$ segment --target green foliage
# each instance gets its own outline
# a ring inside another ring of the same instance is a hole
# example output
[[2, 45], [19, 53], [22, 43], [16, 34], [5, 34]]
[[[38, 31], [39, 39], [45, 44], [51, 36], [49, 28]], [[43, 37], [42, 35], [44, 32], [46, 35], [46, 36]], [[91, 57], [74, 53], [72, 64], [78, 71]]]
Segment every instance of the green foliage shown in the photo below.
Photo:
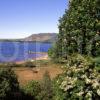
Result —
[[51, 49], [50, 47], [49, 51], [48, 49], [48, 54], [53, 62], [57, 62], [55, 63], [59, 62], [60, 56], [59, 58], [60, 54], [58, 54], [59, 52], [58, 53], [59, 50], [57, 46], [56, 48], [56, 42]]
[[53, 96], [53, 90], [52, 81], [51, 80], [48, 72], [45, 72], [45, 73], [42, 80], [38, 82], [37, 81], [33, 81], [29, 82], [26, 86], [23, 87], [23, 90], [25, 94], [31, 97], [35, 100], [52, 100]]
[[37, 67], [46, 66], [51, 62], [48, 60], [37, 60], [36, 62], [35, 60], [35, 64]]
[[36, 63], [31, 61], [28, 61], [24, 63], [23, 66], [26, 67], [33, 68], [31, 67], [36, 67]]
[[10, 67], [11, 68], [16, 67], [20, 67], [20, 65], [15, 63], [9, 62], [7, 63], [0, 63], [0, 68], [3, 68], [1, 67], [6, 68]]
[[19, 87], [19, 84], [16, 76], [13, 71], [9, 68], [0, 68], [0, 100], [3, 100], [12, 96], [13, 93], [18, 91]]
[[48, 55], [52, 57], [53, 57], [53, 48], [50, 48], [48, 51]]
[[37, 100], [37, 98], [41, 90], [39, 82], [35, 81], [32, 80], [32, 81], [27, 84], [27, 85], [23, 87], [23, 92], [24, 90], [25, 94], [29, 95], [35, 99]]
[[[73, 55], [69, 58], [66, 67], [65, 65], [66, 70], [62, 79], [59, 84], [59, 88], [63, 91], [63, 93], [68, 100], [99, 100], [100, 96], [100, 76], [99, 72], [95, 69], [95, 65], [92, 59], [93, 58], [87, 57], [85, 57], [78, 54], [79, 55]], [[59, 78], [55, 81], [58, 83], [60, 78]]]
[[40, 83], [41, 87], [41, 91], [38, 96], [38, 100], [52, 100], [53, 96], [53, 93], [52, 82], [50, 78], [49, 73], [46, 71], [41, 82]]
[[11, 62], [7, 63], [5, 63], [5, 67], [10, 67], [11, 68], [16, 67], [20, 67], [20, 65], [13, 62], [9, 63]]
[[52, 57], [52, 56], [56, 58], [63, 58], [67, 59], [67, 56], [73, 53], [78, 53], [86, 55], [99, 56], [100, 56], [100, 23], [100, 9], [99, 0], [70, 0], [69, 4], [69, 8], [65, 11], [65, 13], [59, 21], [59, 31], [58, 38], [56, 42], [54, 47], [53, 48], [50, 53], [51, 59]]
[[95, 66], [100, 68], [100, 57], [97, 57], [93, 59], [95, 63]]
[[58, 76], [53, 80], [53, 89], [54, 95], [53, 96], [53, 100], [65, 100], [66, 98], [65, 97], [66, 95], [59, 86], [60, 86], [60, 85], [64, 79], [65, 75], [63, 74]]

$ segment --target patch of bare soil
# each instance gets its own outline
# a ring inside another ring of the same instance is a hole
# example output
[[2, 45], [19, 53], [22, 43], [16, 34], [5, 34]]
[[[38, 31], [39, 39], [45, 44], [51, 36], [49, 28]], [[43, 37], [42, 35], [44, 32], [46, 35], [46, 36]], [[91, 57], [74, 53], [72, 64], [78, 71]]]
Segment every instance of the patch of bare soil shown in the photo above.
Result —
[[57, 75], [62, 73], [63, 71], [61, 68], [57, 67], [40, 67], [38, 68], [18, 68], [15, 70], [15, 74], [16, 73], [18, 77], [19, 83], [23, 85], [32, 80], [37, 80], [37, 81], [42, 79], [45, 72], [48, 71], [50, 75], [51, 78], [53, 78], [57, 76]]

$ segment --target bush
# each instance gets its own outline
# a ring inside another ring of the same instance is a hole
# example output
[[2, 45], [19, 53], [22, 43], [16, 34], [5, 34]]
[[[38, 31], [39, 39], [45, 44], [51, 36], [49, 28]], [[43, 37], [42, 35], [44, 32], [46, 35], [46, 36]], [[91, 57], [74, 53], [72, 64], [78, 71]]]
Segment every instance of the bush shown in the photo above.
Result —
[[[59, 84], [59, 90], [60, 88], [63, 92], [63, 96], [64, 94], [66, 99], [67, 98], [69, 100], [99, 100], [100, 96], [100, 74], [97, 70], [96, 72], [94, 61], [93, 63], [92, 58], [88, 57], [86, 57], [79, 55], [74, 55], [74, 56], [72, 55], [69, 59], [66, 66], [65, 65], [66, 71], [67, 72], [65, 72], [63, 77], [60, 83]], [[59, 78], [55, 81], [58, 82], [59, 82]]]
[[35, 65], [34, 62], [28, 61], [23, 64], [24, 67], [28, 67], [31, 68], [36, 67], [36, 63]]
[[13, 62], [11, 63], [5, 63], [6, 68], [7, 67], [12, 67], [10, 68], [16, 67], [20, 67], [20, 65]]
[[35, 62], [35, 63], [37, 67], [46, 66], [50, 63], [48, 60], [38, 60], [36, 61]]
[[37, 100], [37, 97], [41, 90], [39, 82], [33, 80], [30, 82], [25, 86], [24, 87], [23, 89], [24, 93], [32, 98]]
[[50, 78], [49, 73], [46, 71], [43, 77], [43, 79], [40, 83], [41, 89], [41, 91], [38, 96], [38, 100], [52, 100], [53, 96], [53, 91], [52, 82]]
[[52, 100], [53, 96], [53, 92], [52, 81], [51, 80], [48, 72], [45, 72], [45, 73], [42, 80], [40, 82], [34, 81], [34, 80], [28, 83], [23, 89], [24, 93], [30, 97], [31, 97], [35, 100]]
[[13, 62], [10, 62], [6, 63], [2, 63], [1, 62], [0, 67], [2, 67], [9, 68], [7, 67], [11, 68], [16, 67], [20, 67], [20, 65]]
[[9, 98], [13, 98], [11, 97], [15, 94], [14, 93], [19, 91], [19, 84], [16, 76], [13, 71], [9, 68], [0, 68], [0, 100], [4, 100], [5, 99], [9, 100]]

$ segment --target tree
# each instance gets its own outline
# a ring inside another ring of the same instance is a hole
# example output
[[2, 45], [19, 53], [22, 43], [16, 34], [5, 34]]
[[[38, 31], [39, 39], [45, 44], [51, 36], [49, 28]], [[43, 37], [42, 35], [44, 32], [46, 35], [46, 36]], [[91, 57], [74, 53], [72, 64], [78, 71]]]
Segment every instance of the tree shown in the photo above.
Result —
[[[77, 52], [81, 54], [95, 56], [100, 56], [100, 48], [97, 47], [100, 46], [100, 0], [70, 0], [69, 5], [68, 11], [67, 9], [65, 12], [65, 13], [59, 21], [59, 30], [58, 39], [55, 45], [53, 52], [57, 54], [57, 55], [54, 56], [58, 57], [67, 58], [67, 55], [69, 55], [73, 53], [77, 53]], [[58, 55], [61, 54], [61, 56]]]

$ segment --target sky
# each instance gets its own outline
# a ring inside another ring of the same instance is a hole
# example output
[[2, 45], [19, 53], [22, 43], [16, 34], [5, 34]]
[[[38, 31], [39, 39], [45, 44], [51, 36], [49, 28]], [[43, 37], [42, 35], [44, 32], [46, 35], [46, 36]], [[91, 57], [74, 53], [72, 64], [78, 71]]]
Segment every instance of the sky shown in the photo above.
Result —
[[59, 21], [58, 23], [59, 18], [63, 15], [65, 10], [68, 6], [68, 0], [0, 0], [0, 38], [4, 39], [9, 38], [23, 38], [28, 36], [32, 34], [39, 33], [53, 33], [57, 32], [58, 34], [58, 27]]

